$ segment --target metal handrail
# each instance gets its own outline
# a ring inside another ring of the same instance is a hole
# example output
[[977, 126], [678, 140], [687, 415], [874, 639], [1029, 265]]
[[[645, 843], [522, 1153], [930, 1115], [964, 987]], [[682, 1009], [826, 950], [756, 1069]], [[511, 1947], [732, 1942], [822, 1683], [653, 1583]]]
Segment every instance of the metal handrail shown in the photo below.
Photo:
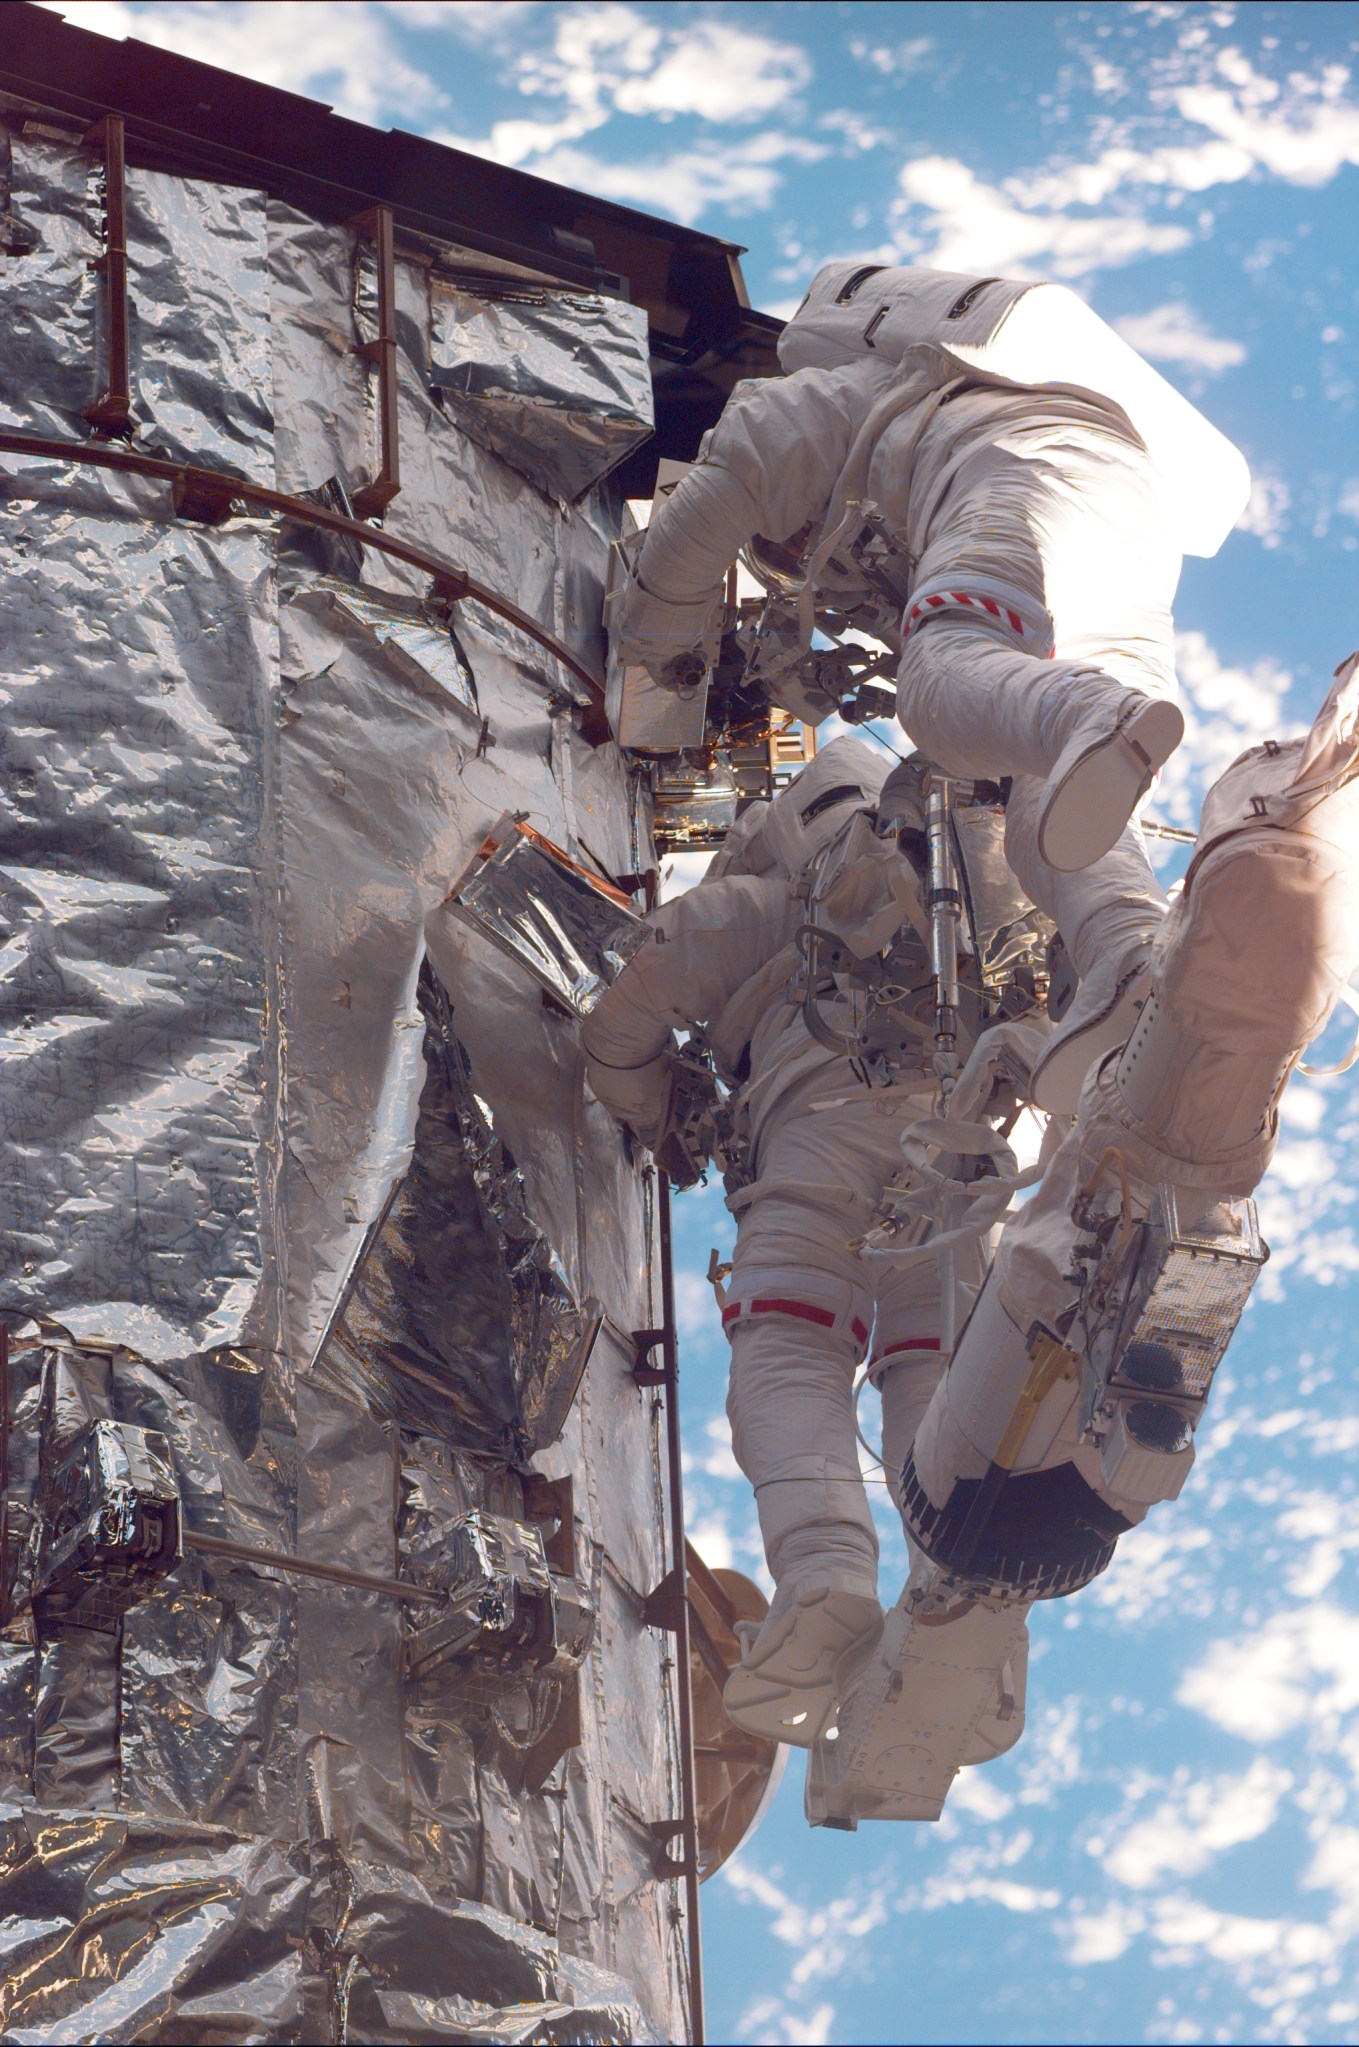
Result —
[[305, 499], [282, 492], [228, 472], [141, 454], [106, 442], [84, 442], [61, 437], [24, 434], [0, 430], [0, 451], [42, 460], [74, 462], [157, 479], [171, 485], [176, 510], [211, 521], [226, 517], [233, 500], [344, 537], [425, 571], [432, 579], [431, 596], [449, 603], [469, 598], [507, 621], [536, 642], [588, 689], [591, 703], [583, 708], [583, 735], [595, 745], [609, 736], [602, 682], [567, 646], [523, 609], [476, 579], [468, 570], [423, 547]]
[[706, 2041], [701, 1939], [699, 1846], [691, 1684], [689, 1611], [686, 1589], [688, 1546], [685, 1533], [678, 1381], [679, 1375], [674, 1280], [670, 1182], [664, 1171], [657, 1167], [660, 1268], [662, 1295], [662, 1357], [665, 1378], [671, 1553], [679, 1594], [674, 1604], [675, 1668], [678, 1707], [682, 1817], [682, 1865], [685, 1888], [689, 1958], [691, 2035], [695, 2044]]

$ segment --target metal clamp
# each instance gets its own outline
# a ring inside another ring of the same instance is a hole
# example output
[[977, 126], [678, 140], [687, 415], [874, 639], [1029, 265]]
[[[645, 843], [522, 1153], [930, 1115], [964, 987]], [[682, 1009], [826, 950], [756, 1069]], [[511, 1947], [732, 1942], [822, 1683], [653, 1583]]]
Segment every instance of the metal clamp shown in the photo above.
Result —
[[696, 1866], [691, 1855], [687, 1853], [677, 1858], [671, 1851], [670, 1844], [675, 1838], [685, 1836], [687, 1824], [683, 1818], [648, 1822], [647, 1831], [654, 1844], [652, 1868], [656, 1879], [675, 1879], [688, 1878], [696, 1873]]
[[[630, 1375], [638, 1387], [670, 1386], [672, 1376], [668, 1363], [664, 1361], [665, 1329], [644, 1329], [631, 1332], [635, 1353]], [[658, 1346], [662, 1349], [663, 1362], [658, 1365], [653, 1361]]]
[[352, 503], [357, 518], [366, 519], [382, 514], [400, 490], [397, 356], [393, 214], [387, 206], [377, 206], [354, 219], [350, 224], [360, 236], [371, 238], [375, 246], [378, 295], [378, 332], [373, 339], [357, 344], [355, 352], [378, 368], [379, 467], [377, 476], [355, 491]]
[[102, 394], [85, 410], [85, 418], [98, 434], [114, 436], [126, 435], [132, 424], [130, 381], [128, 304], [128, 264], [126, 235], [125, 129], [122, 117], [111, 113], [95, 123], [82, 138], [87, 146], [102, 149], [105, 174], [104, 211], [104, 251], [91, 266], [103, 275], [106, 336], [106, 372]]

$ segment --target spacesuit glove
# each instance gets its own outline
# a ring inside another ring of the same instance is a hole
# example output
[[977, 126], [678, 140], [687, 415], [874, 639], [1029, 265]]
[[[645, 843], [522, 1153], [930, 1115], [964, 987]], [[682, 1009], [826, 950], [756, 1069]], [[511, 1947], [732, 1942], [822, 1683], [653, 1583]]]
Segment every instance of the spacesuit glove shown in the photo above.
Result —
[[594, 1095], [620, 1122], [626, 1124], [644, 1144], [653, 1145], [665, 1123], [672, 1090], [672, 1049], [668, 1047], [651, 1059], [638, 1067], [624, 1068], [609, 1066], [586, 1053], [585, 1064], [586, 1078]]

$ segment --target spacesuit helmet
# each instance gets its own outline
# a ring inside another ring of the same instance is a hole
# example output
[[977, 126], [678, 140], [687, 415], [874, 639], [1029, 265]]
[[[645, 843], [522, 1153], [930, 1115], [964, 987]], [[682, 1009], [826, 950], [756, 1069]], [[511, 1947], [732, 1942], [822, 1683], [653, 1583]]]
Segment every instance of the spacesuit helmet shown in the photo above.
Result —
[[783, 373], [839, 369], [871, 361], [887, 372], [909, 361], [941, 383], [960, 372], [1027, 389], [1076, 386], [1112, 401], [1130, 421], [1166, 486], [1166, 515], [1182, 551], [1209, 557], [1217, 551], [1247, 502], [1251, 482], [1243, 456], [1215, 427], [1069, 288], [1054, 283], [837, 259], [819, 269], [802, 304], [779, 336], [778, 357]]
[[885, 266], [860, 260], [839, 258], [824, 264], [815, 275], [802, 302], [780, 336], [777, 350], [781, 367], [785, 373], [807, 367], [835, 367], [863, 355], [862, 330], [864, 324], [857, 308], [848, 310], [865, 284], [882, 272]]
[[[778, 345], [779, 363], [785, 374], [807, 368], [836, 368], [869, 356], [899, 359], [903, 342], [916, 343], [963, 333], [955, 323], [983, 299], [985, 323], [990, 328], [992, 307], [1012, 301], [1030, 288], [1027, 284], [905, 266], [892, 266], [860, 260], [836, 259], [818, 270], [803, 302], [782, 332]], [[886, 334], [880, 325], [890, 312], [896, 317]]]

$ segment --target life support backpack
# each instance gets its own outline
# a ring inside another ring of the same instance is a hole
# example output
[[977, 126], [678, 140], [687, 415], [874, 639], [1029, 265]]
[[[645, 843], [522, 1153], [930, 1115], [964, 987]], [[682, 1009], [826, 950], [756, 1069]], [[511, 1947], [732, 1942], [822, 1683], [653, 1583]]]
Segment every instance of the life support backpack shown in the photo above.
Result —
[[978, 380], [1024, 388], [1071, 387], [1112, 401], [1126, 414], [1167, 486], [1167, 505], [1183, 553], [1214, 555], [1248, 503], [1250, 475], [1241, 452], [1072, 291], [1063, 286], [911, 268], [857, 264], [841, 260], [824, 265], [777, 345], [781, 369], [833, 368], [871, 356], [904, 366], [932, 350], [941, 353], [940, 383], [970, 371]]
[[844, 826], [848, 804], [875, 805], [892, 763], [890, 758], [848, 734], [829, 742], [784, 790], [769, 801], [752, 804], [742, 813], [706, 872], [703, 881], [715, 881], [735, 873], [762, 876], [778, 874], [789, 880], [801, 874]]

